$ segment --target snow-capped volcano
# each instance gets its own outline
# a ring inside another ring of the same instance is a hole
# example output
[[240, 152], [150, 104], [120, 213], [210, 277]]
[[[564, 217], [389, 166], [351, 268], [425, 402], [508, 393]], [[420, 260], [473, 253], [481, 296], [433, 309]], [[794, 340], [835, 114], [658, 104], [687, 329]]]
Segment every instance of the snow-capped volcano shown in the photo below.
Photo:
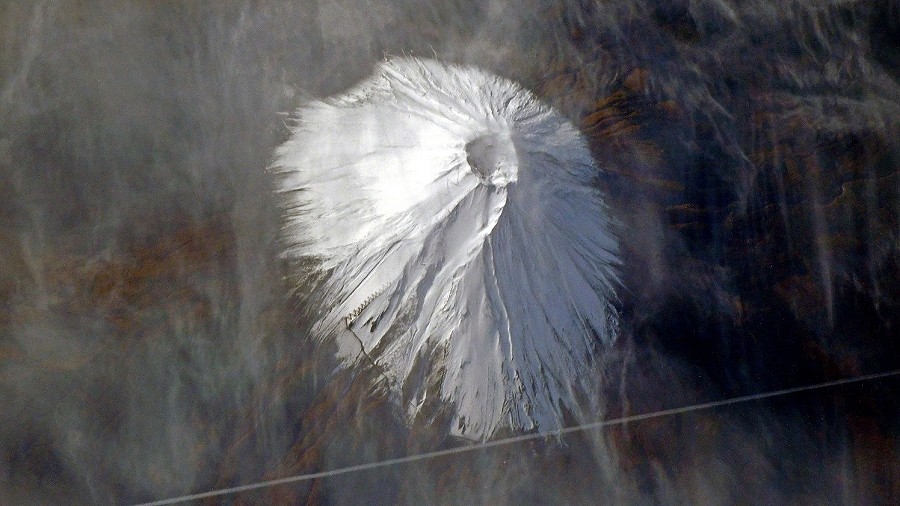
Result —
[[614, 308], [618, 246], [602, 196], [592, 183], [599, 170], [579, 133], [568, 121], [518, 84], [479, 69], [407, 57], [385, 61], [373, 75], [343, 95], [303, 105], [290, 139], [277, 150], [274, 166], [286, 204], [286, 255], [316, 259], [326, 278], [317, 295], [326, 309], [312, 329], [318, 338], [336, 340], [342, 362], [348, 366], [377, 365], [411, 418], [416, 415], [427, 395], [437, 395], [452, 406], [454, 434], [479, 439], [490, 437], [498, 428], [551, 430], [560, 426], [563, 410], [575, 408], [576, 391], [590, 391], [588, 369], [601, 343], [616, 337], [618, 318]]

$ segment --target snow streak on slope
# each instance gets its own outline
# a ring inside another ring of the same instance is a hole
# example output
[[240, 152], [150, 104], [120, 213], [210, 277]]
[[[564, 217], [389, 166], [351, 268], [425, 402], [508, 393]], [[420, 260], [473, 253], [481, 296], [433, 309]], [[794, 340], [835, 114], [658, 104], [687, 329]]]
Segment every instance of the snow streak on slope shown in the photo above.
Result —
[[280, 190], [287, 199], [285, 236], [290, 256], [317, 259], [326, 276], [319, 295], [326, 309], [313, 329], [320, 339], [335, 339], [342, 359], [347, 366], [375, 362], [412, 419], [431, 395], [452, 406], [454, 434], [478, 439], [490, 437], [498, 428], [549, 430], [560, 426], [563, 410], [574, 409], [577, 392], [590, 391], [588, 370], [598, 345], [615, 337], [618, 319], [613, 306], [618, 248], [601, 194], [591, 185], [598, 172], [584, 141], [570, 123], [515, 83], [475, 68], [449, 65], [434, 61], [404, 58], [385, 61], [373, 76], [343, 95], [302, 107], [290, 140], [278, 149], [274, 169], [281, 173]]

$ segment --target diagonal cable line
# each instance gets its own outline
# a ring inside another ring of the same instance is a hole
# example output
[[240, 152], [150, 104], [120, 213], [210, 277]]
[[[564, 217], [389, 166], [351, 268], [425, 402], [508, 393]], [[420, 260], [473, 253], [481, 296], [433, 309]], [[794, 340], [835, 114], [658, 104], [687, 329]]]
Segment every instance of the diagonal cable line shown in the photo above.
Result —
[[379, 468], [454, 455], [521, 442], [611, 426], [649, 419], [669, 416], [797, 393], [843, 385], [886, 378], [900, 375], [900, 369], [877, 373], [755, 394], [646, 413], [604, 420], [545, 432], [528, 434], [489, 441], [480, 444], [458, 447], [372, 462], [335, 469], [281, 478], [164, 499], [140, 504], [135, 506], [161, 506], [261, 489], [290, 483], [294, 483]]

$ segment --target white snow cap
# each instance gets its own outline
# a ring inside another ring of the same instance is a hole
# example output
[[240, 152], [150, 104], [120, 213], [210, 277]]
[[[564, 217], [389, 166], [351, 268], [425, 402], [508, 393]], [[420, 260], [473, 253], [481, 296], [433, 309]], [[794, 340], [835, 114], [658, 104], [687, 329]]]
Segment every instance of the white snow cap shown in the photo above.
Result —
[[516, 83], [476, 68], [411, 58], [394, 58], [381, 64], [374, 75], [344, 94], [302, 106], [290, 139], [277, 149], [274, 169], [280, 173], [279, 190], [285, 198], [287, 256], [316, 259], [326, 276], [318, 295], [326, 309], [312, 330], [320, 340], [335, 339], [343, 363], [348, 366], [376, 365], [383, 372], [400, 404], [414, 419], [429, 396], [436, 396], [453, 411], [452, 434], [484, 440], [503, 427], [515, 430], [551, 430], [561, 427], [563, 410], [576, 410], [576, 392], [592, 392], [590, 367], [599, 345], [616, 337], [618, 318], [613, 305], [617, 280], [618, 246], [603, 199], [594, 184], [598, 169], [582, 137], [568, 121]]

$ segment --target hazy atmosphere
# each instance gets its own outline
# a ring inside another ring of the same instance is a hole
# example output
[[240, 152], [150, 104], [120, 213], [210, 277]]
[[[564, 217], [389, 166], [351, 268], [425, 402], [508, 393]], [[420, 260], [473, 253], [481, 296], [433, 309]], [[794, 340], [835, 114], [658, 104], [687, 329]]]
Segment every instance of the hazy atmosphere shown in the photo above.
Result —
[[[589, 400], [556, 408], [568, 426], [900, 369], [900, 3], [894, 0], [767, 1], [311, 0], [294, 2], [1, 2], [0, 23], [0, 504], [133, 504], [479, 443], [453, 434], [454, 405], [431, 400], [410, 417], [379, 382], [376, 367], [342, 367], [335, 344], [315, 335], [323, 276], [304, 259], [286, 255], [284, 208], [272, 166], [305, 104], [343, 93], [372, 74], [386, 58], [426, 58], [480, 69], [516, 83], [575, 126], [597, 168], [590, 184], [603, 195], [618, 245], [617, 334], [592, 351], [578, 377], [553, 380], [581, 386]], [[900, 492], [900, 376], [891, 377], [496, 446], [455, 455], [209, 498], [205, 504], [897, 504]], [[350, 145], [353, 134], [336, 131], [321, 142]], [[533, 429], [510, 427], [488, 439], [528, 434]]]

